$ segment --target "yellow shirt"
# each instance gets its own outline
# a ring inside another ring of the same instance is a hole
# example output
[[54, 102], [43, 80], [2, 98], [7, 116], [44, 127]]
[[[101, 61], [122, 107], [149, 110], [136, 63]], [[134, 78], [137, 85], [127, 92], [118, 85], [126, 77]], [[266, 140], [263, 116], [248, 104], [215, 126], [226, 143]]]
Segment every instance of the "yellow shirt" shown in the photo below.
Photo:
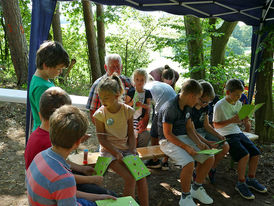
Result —
[[106, 132], [108, 135], [106, 137], [109, 142], [117, 149], [123, 150], [127, 150], [129, 148], [128, 145], [128, 134], [127, 136], [128, 129], [128, 125], [127, 123], [129, 119], [133, 116], [134, 112], [135, 112], [133, 108], [125, 104], [123, 104], [118, 112], [114, 113], [109, 112], [104, 106], [102, 106], [94, 113], [93, 117], [100, 121], [104, 123]]

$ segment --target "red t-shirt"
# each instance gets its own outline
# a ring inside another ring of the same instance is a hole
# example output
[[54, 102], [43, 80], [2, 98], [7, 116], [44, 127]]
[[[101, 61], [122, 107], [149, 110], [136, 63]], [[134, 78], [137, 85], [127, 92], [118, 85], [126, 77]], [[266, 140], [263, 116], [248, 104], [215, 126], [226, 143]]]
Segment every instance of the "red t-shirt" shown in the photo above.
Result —
[[44, 130], [39, 127], [33, 132], [32, 132], [27, 143], [24, 156], [25, 158], [25, 163], [26, 171], [36, 155], [42, 151], [48, 149], [50, 146], [51, 148], [51, 143], [49, 135], [49, 132]]

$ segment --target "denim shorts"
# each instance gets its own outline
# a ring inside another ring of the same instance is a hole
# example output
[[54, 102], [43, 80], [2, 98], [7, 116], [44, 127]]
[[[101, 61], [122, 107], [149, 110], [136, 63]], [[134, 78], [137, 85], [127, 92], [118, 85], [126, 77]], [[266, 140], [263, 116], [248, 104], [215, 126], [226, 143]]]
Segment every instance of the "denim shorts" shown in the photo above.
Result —
[[77, 198], [77, 202], [81, 204], [83, 206], [96, 206], [98, 205], [94, 202], [92, 202], [82, 198]]
[[254, 144], [251, 140], [242, 133], [237, 133], [239, 134], [233, 134], [225, 136], [229, 144], [230, 148], [229, 152], [233, 160], [237, 162], [242, 158], [248, 154], [250, 155], [250, 157], [259, 155], [261, 154], [259, 150]]
[[[175, 162], [176, 165], [179, 165], [183, 167], [192, 162], [196, 161], [202, 164], [209, 158], [213, 156], [214, 155], [210, 155], [198, 154], [194, 156], [191, 156], [190, 154], [180, 147], [172, 143], [165, 139], [161, 139], [159, 143], [160, 145], [160, 149]], [[176, 137], [182, 142], [190, 146], [196, 151], [200, 151], [200, 150], [194, 142], [186, 135], [181, 135]]]

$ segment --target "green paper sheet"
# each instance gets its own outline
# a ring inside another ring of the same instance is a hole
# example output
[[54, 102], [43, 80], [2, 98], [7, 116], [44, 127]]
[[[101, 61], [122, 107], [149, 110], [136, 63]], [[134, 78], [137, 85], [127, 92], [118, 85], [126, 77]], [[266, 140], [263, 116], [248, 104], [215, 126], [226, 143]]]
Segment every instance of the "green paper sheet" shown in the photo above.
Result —
[[202, 150], [197, 152], [199, 154], [201, 154], [214, 155], [218, 153], [223, 149], [210, 149], [206, 150]]
[[264, 105], [264, 103], [261, 103], [256, 105], [244, 104], [238, 114], [240, 120], [242, 120], [248, 116], [249, 117], [251, 117], [254, 112], [258, 110], [258, 109]]
[[130, 196], [126, 196], [128, 197], [122, 197], [118, 198], [115, 200], [108, 199], [104, 200], [97, 200], [96, 203], [98, 206], [139, 206], [139, 204]]
[[111, 162], [112, 158], [110, 157], [98, 157], [94, 170], [96, 171], [96, 175], [101, 176], [103, 176], [106, 171], [108, 167]]
[[214, 143], [212, 144], [215, 145], [220, 144], [226, 141], [226, 139], [222, 140], [221, 140]]
[[125, 157], [124, 156], [123, 160], [129, 170], [136, 180], [137, 181], [151, 174], [150, 172], [139, 157], [138, 156], [130, 155], [129, 155]]

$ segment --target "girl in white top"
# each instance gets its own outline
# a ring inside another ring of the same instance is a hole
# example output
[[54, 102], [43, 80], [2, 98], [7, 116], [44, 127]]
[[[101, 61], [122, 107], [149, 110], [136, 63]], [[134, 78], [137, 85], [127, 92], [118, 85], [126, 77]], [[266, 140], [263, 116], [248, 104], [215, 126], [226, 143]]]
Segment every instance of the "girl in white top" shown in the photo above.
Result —
[[123, 93], [123, 89], [122, 82], [116, 73], [102, 81], [98, 87], [99, 97], [102, 105], [93, 115], [95, 122], [96, 130], [100, 146], [100, 152], [101, 156], [105, 156], [112, 157], [112, 161], [109, 166], [114, 171], [123, 178], [124, 182], [125, 182], [123, 195], [135, 197], [135, 186], [137, 183], [137, 189], [140, 205], [148, 206], [148, 190], [146, 178], [143, 178], [136, 182], [134, 178], [122, 160], [125, 155], [132, 154], [136, 154], [136, 144], [133, 126], [133, 119], [134, 109], [120, 101], [120, 98]]

